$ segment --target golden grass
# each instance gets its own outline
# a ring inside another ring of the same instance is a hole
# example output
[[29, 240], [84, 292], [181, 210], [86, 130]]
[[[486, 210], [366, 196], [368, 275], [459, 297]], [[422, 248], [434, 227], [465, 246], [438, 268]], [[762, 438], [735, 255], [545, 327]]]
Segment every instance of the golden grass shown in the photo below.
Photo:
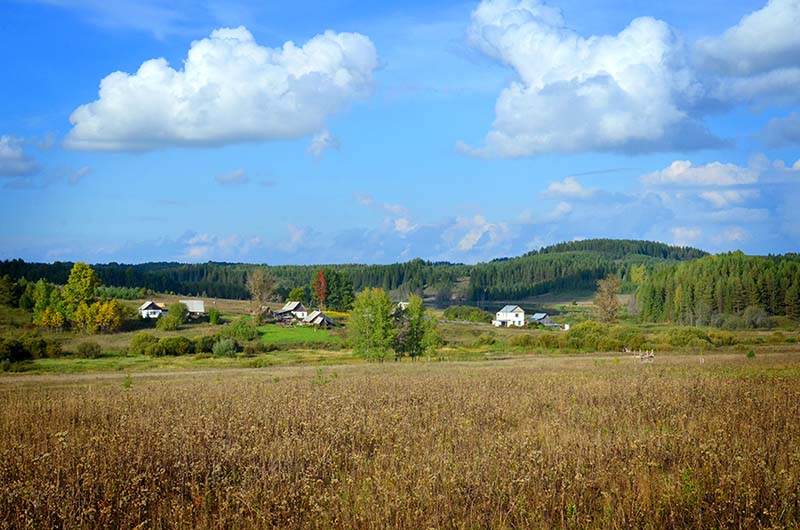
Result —
[[0, 528], [765, 528], [792, 528], [800, 524], [800, 359], [796, 352], [746, 358], [740, 355], [679, 356], [660, 356], [652, 366], [612, 357], [590, 356], [533, 358], [494, 363], [418, 363], [163, 374], [6, 377], [0, 381]]

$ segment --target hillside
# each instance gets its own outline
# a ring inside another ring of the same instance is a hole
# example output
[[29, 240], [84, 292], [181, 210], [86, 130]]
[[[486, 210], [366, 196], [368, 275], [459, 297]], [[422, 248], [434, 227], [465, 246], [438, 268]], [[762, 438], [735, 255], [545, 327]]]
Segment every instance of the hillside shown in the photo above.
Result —
[[[702, 250], [686, 247], [677, 247], [655, 242], [626, 240], [596, 239], [557, 244], [517, 257], [470, 265], [426, 261], [417, 259], [408, 262], [386, 265], [342, 264], [325, 266], [347, 273], [356, 291], [369, 287], [379, 287], [400, 293], [424, 292], [444, 303], [452, 300], [484, 302], [568, 291], [594, 289], [596, 280], [612, 273], [619, 274], [629, 289], [633, 268], [641, 265], [650, 270], [658, 265], [695, 259], [707, 255]], [[237, 263], [184, 264], [172, 262], [159, 262], [130, 265], [115, 263], [92, 265], [105, 285], [124, 287], [144, 287], [155, 291], [238, 299], [246, 298], [245, 277], [257, 265]], [[43, 278], [53, 283], [64, 284], [72, 266], [71, 262], [29, 263], [20, 260], [0, 261], [0, 276], [7, 275], [15, 279], [23, 277], [33, 281]], [[278, 281], [278, 294], [285, 296], [292, 287], [311, 285], [315, 272], [323, 265], [269, 266]]]

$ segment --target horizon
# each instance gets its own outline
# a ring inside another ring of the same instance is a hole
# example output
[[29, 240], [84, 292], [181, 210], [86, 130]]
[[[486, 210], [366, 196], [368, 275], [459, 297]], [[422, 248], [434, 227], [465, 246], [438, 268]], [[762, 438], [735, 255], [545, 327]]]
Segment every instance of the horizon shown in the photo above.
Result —
[[109, 5], [81, 0], [2, 0], [5, 8], [0, 43], [10, 51], [0, 78], [6, 94], [0, 101], [0, 260], [140, 264], [158, 262], [293, 265], [387, 264], [421, 260], [471, 264], [518, 256], [561, 242], [598, 238], [643, 240], [697, 248], [713, 254], [739, 250], [751, 255], [797, 253], [800, 239], [800, 83], [800, 4], [795, 0], [678, 3], [643, 7], [616, 0], [576, 1], [502, 0], [368, 3], [304, 1], [270, 7], [246, 0], [215, 6], [153, 0]]

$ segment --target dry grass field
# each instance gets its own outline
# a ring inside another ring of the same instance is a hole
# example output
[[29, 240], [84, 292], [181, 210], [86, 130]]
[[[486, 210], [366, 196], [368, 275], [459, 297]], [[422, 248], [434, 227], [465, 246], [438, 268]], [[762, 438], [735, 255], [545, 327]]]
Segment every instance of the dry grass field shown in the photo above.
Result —
[[797, 528], [800, 516], [800, 351], [755, 356], [732, 353], [704, 355], [661, 355], [650, 365], [618, 357], [587, 356], [537, 357], [490, 363], [412, 363], [315, 368], [299, 367], [172, 373], [19, 376], [0, 379], [0, 528], [391, 528], [414, 529], [449, 528]]

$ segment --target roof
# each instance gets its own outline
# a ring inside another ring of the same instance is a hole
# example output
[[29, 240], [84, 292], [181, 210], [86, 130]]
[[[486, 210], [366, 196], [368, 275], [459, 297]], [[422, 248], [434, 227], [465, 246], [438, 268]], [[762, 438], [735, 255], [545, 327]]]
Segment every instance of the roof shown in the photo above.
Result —
[[185, 304], [189, 312], [190, 313], [205, 313], [204, 300], [179, 300], [179, 303]]
[[333, 321], [326, 315], [322, 311], [316, 310], [308, 315], [305, 319], [304, 318], [302, 323], [319, 325], [323, 323], [333, 324]]
[[302, 302], [298, 301], [287, 301], [281, 310], [277, 311], [279, 313], [298, 311], [305, 311], [305, 307], [303, 306]]
[[525, 312], [519, 306], [515, 305], [506, 305], [498, 312], [509, 312], [507, 313], [516, 312]]
[[147, 310], [150, 309], [154, 309], [163, 310], [163, 307], [159, 306], [160, 305], [152, 301], [149, 300], [145, 302], [139, 307], [139, 311]]
[[533, 320], [541, 320], [547, 317], [548, 316], [547, 313], [543, 313], [539, 312], [541, 313], [536, 313], [530, 318]]

